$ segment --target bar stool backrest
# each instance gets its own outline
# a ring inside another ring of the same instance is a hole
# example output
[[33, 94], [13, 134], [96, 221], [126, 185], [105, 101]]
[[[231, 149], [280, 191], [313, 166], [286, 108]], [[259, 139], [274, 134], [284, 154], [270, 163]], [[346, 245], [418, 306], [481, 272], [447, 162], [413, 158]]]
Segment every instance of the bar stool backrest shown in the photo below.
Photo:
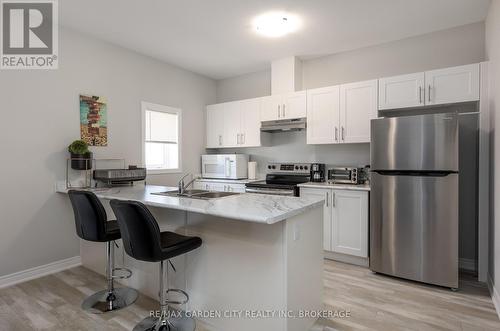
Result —
[[73, 208], [77, 235], [81, 238], [85, 240], [99, 242], [104, 242], [106, 233], [105, 227], [105, 223], [107, 220], [106, 212], [103, 206], [95, 194], [89, 191], [73, 190], [69, 190], [68, 194]]
[[122, 237], [124, 248], [128, 255], [138, 260], [153, 262], [157, 262], [162, 261], [161, 252], [160, 230], [156, 220], [144, 204], [136, 201], [130, 201], [112, 200], [110, 203], [117, 219]]

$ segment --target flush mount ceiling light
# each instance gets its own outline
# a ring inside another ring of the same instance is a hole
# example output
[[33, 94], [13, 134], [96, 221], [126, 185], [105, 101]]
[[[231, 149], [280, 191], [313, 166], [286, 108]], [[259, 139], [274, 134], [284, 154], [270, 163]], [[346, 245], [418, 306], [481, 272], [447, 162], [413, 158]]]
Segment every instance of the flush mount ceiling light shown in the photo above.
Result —
[[300, 20], [297, 16], [282, 12], [270, 12], [257, 16], [253, 21], [253, 26], [255, 31], [260, 34], [264, 36], [273, 38], [280, 37], [298, 30], [301, 24]]

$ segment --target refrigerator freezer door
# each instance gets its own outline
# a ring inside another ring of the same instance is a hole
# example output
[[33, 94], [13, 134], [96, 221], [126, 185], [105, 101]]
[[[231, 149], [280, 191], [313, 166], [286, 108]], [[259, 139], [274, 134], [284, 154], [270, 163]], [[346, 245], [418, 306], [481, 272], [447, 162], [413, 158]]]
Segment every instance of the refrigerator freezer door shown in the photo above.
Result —
[[373, 172], [372, 176], [370, 200], [370, 270], [409, 279], [458, 289], [458, 174], [455, 173], [441, 176], [427, 176], [383, 175]]
[[435, 115], [426, 115], [376, 119], [371, 121], [371, 170], [435, 170], [458, 171], [458, 118], [456, 114], [439, 114]]

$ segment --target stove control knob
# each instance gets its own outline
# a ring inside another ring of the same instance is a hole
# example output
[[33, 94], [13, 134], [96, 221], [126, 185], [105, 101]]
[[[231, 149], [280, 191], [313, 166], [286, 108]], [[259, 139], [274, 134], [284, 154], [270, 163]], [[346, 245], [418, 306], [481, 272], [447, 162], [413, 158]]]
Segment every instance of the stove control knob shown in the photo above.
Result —
[[272, 169], [276, 169], [276, 166], [274, 165], [273, 164]]
[[298, 170], [300, 168], [297, 166], [295, 166], [295, 169]]
[[303, 166], [300, 166], [300, 170], [303, 170]]
[[308, 166], [304, 166], [304, 170], [308, 170]]

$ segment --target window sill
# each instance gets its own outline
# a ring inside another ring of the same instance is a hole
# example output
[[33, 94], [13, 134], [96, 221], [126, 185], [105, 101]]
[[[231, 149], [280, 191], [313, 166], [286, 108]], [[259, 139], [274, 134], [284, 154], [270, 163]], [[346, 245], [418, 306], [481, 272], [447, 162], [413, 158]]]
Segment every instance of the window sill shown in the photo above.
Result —
[[147, 173], [148, 175], [167, 174], [177, 174], [182, 173], [182, 169], [147, 169]]

